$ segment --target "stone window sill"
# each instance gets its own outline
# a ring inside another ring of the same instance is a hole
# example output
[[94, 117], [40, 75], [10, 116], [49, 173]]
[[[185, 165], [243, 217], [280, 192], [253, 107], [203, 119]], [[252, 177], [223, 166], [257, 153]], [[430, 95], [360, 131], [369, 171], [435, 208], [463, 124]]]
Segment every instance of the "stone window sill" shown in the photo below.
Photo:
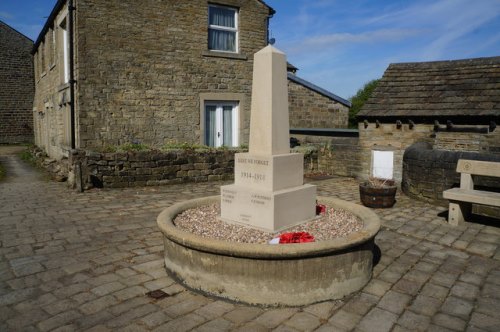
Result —
[[202, 52], [202, 55], [208, 57], [213, 57], [224, 58], [242, 60], [248, 60], [248, 58], [246, 55], [238, 53], [219, 52], [217, 51], [206, 50]]

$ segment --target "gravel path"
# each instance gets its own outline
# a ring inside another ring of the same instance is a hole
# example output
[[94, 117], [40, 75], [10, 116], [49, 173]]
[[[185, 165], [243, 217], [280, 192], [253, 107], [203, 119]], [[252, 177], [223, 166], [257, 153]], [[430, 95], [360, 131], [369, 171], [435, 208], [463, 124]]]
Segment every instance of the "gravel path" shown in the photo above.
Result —
[[362, 222], [354, 215], [342, 209], [335, 209], [327, 207], [327, 212], [319, 218], [278, 233], [267, 232], [240, 225], [226, 223], [219, 219], [220, 213], [220, 204], [217, 203], [209, 205], [187, 210], [178, 215], [174, 221], [174, 224], [181, 229], [203, 237], [218, 239], [232, 242], [247, 243], [256, 243], [263, 244], [285, 232], [307, 232], [314, 236], [316, 241], [323, 241], [346, 236], [352, 232], [358, 231], [362, 226]]

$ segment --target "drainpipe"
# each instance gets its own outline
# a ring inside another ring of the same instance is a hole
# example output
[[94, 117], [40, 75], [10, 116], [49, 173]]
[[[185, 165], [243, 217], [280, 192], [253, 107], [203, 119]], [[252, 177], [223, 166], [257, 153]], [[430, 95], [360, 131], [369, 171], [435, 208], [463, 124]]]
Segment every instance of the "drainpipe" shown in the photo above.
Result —
[[70, 95], [70, 111], [71, 133], [71, 148], [74, 149], [76, 148], [75, 108], [75, 84], [76, 82], [74, 78], [74, 12], [76, 8], [74, 6], [73, 0], [68, 0], [68, 13], [69, 17], [68, 21], [69, 29], [68, 27], [69, 39], [69, 73]]

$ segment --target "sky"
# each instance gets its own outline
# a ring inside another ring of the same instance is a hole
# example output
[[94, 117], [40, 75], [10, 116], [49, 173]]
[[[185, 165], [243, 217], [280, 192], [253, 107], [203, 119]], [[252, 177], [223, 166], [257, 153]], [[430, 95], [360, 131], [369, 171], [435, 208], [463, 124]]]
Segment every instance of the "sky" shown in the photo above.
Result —
[[[367, 82], [381, 77], [390, 63], [448, 60], [495, 56], [500, 56], [500, 0], [295, 0], [265, 0], [276, 12], [270, 23], [271, 36], [276, 40], [275, 46], [286, 53], [288, 61], [299, 68], [297, 75], [343, 98], [350, 98]], [[0, 0], [0, 19], [33, 40], [37, 37], [56, 0]]]

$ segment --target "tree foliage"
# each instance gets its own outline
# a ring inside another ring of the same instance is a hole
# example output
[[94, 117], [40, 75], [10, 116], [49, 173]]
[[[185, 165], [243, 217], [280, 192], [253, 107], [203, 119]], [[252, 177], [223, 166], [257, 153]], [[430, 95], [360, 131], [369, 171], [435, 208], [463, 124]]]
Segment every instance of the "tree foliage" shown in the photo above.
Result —
[[350, 98], [352, 105], [349, 111], [349, 128], [357, 128], [358, 126], [356, 118], [357, 113], [359, 112], [367, 100], [369, 99], [380, 80], [381, 79], [374, 79], [365, 84], [362, 88], [358, 90], [354, 96]]

